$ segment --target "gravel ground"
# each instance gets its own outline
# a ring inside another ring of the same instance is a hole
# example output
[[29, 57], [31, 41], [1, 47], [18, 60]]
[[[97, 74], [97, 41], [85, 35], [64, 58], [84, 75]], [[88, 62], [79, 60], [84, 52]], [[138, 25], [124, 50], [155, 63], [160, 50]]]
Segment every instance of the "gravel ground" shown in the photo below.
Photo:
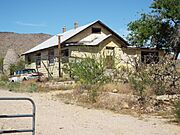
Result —
[[[58, 100], [52, 99], [52, 93], [32, 93], [34, 94], [26, 93], [14, 93], [0, 89], [0, 97], [28, 97], [32, 98], [35, 102], [37, 107], [36, 124], [36, 135], [180, 135], [180, 126], [175, 125], [171, 123], [170, 125], [166, 119], [160, 119], [156, 117], [149, 117], [142, 120], [128, 115], [116, 114], [112, 112], [104, 110], [89, 109], [74, 105], [66, 104]], [[25, 102], [14, 102], [8, 101], [4, 102], [0, 101], [0, 114], [27, 113], [31, 111], [29, 103]], [[0, 119], [0, 129], [26, 128], [30, 127], [31, 119], [26, 118], [24, 119], [19, 119], [17, 122], [17, 119], [9, 120], [11, 119]], [[22, 135], [28, 135], [27, 133]]]

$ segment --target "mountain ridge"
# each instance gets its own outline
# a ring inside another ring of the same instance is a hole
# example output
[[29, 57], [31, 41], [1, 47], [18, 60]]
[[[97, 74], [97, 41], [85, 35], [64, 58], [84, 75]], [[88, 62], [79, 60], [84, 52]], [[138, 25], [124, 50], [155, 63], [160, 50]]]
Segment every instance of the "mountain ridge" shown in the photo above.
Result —
[[42, 33], [18, 33], [14, 32], [0, 31], [0, 57], [5, 57], [7, 50], [10, 48], [14, 49], [17, 54], [20, 55], [26, 51], [32, 48], [48, 39], [53, 36], [53, 35]]

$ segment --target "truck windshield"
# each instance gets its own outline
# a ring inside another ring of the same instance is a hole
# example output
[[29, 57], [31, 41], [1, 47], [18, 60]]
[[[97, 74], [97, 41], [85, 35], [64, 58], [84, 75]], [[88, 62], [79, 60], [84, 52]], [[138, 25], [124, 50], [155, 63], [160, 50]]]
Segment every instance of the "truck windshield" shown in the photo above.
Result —
[[14, 73], [17, 75], [22, 74], [28, 74], [36, 72], [36, 70], [34, 69], [25, 69], [23, 70], [18, 70]]

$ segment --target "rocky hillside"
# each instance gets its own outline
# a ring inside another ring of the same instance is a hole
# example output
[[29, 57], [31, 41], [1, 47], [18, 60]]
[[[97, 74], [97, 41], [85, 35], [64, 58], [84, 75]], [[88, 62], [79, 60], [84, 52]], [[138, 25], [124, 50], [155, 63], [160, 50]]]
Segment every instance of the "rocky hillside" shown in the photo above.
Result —
[[0, 32], [0, 57], [4, 57], [6, 53], [9, 48], [13, 48], [19, 55], [24, 52], [35, 46], [51, 37], [52, 35], [40, 33], [38, 34], [20, 34], [12, 32]]

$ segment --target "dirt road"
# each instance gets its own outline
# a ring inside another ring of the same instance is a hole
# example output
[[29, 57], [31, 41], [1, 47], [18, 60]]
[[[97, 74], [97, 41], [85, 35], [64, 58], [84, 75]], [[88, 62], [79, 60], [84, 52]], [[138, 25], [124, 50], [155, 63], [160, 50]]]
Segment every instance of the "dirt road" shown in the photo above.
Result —
[[[0, 90], [0, 97], [28, 97], [32, 98], [35, 102], [37, 107], [36, 126], [36, 134], [39, 135], [180, 135], [180, 127], [172, 124], [168, 124], [166, 120], [153, 117], [140, 120], [131, 116], [127, 115], [115, 114], [113, 112], [102, 110], [89, 109], [74, 105], [65, 104], [60, 101], [52, 99], [52, 93], [35, 93], [31, 94], [27, 93], [14, 93], [4, 90]], [[5, 101], [7, 102], [0, 102], [0, 114], [8, 113], [8, 114], [24, 112], [26, 113], [30, 111], [27, 103], [21, 102], [14, 103]], [[20, 122], [16, 120], [0, 120], [0, 129], [15, 128], [28, 128], [29, 126], [28, 121], [30, 124], [30, 119], [20, 119]]]

